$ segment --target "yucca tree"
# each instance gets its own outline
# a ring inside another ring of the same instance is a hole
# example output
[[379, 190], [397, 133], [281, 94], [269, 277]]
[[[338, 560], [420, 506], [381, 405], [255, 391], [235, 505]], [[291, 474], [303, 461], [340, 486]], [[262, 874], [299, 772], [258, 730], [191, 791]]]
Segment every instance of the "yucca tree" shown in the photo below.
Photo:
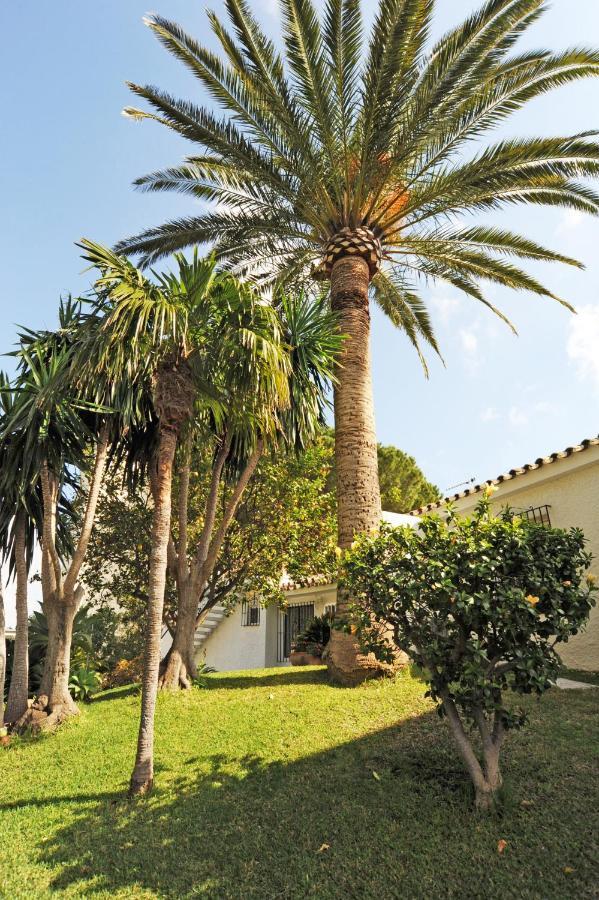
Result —
[[[0, 561], [9, 563], [9, 576], [14, 577], [15, 585], [16, 629], [10, 685], [4, 717], [9, 724], [16, 721], [27, 711], [29, 674], [28, 605], [28, 574], [32, 559], [34, 538], [37, 524], [39, 531], [40, 513], [37, 493], [24, 463], [23, 448], [20, 441], [9, 438], [0, 442]], [[0, 432], [13, 411], [16, 389], [5, 373], [0, 372]]]
[[[99, 371], [119, 377], [126, 371], [131, 377], [149, 367], [153, 383], [153, 405], [158, 428], [151, 482], [154, 502], [149, 581], [147, 622], [142, 685], [142, 707], [136, 759], [129, 790], [131, 795], [144, 794], [153, 788], [154, 715], [157, 695], [164, 599], [169, 557], [173, 468], [180, 437], [186, 438], [193, 427], [196, 416], [206, 409], [220, 422], [229, 381], [237, 372], [237, 387], [245, 380], [251, 384], [255, 395], [275, 407], [285, 405], [287, 396], [286, 361], [275, 311], [252, 290], [227, 273], [218, 273], [214, 257], [201, 259], [196, 252], [190, 262], [181, 253], [176, 257], [177, 271], [172, 273], [155, 273], [151, 280], [124, 258], [87, 239], [81, 243], [85, 258], [101, 272], [96, 284], [99, 300], [97, 313], [105, 315], [93, 361]], [[222, 378], [215, 379], [217, 359]], [[182, 554], [181, 566], [187, 567], [186, 553]]]
[[[160, 686], [166, 688], [189, 687], [196, 670], [194, 638], [197, 626], [217, 600], [217, 595], [206, 590], [215, 570], [227, 533], [261, 458], [268, 453], [302, 450], [314, 439], [324, 419], [326, 391], [332, 380], [335, 361], [341, 346], [333, 315], [323, 297], [311, 299], [300, 295], [278, 297], [275, 304], [285, 353], [288, 388], [282, 395], [283, 403], [273, 404], [269, 397], [264, 398], [251, 378], [225, 361], [225, 370], [219, 357], [215, 359], [214, 379], [223, 398], [222, 417], [216, 422], [212, 416], [200, 418], [182, 450], [178, 471], [179, 487], [176, 536], [172, 541], [170, 563], [177, 586], [177, 622], [172, 645], [161, 667]], [[198, 449], [213, 448], [211, 473], [204, 500], [201, 528], [194, 538], [190, 537], [189, 512], [191, 461], [194, 440]], [[215, 325], [222, 316], [221, 312], [215, 316]]]
[[[43, 608], [48, 624], [48, 646], [39, 694], [34, 705], [18, 720], [17, 727], [52, 728], [77, 711], [68, 689], [73, 621], [84, 593], [79, 578], [92, 530], [100, 488], [108, 457], [113, 416], [106, 412], [96, 401], [97, 385], [85, 393], [78, 385], [74, 365], [83, 321], [80, 302], [69, 300], [60, 305], [57, 331], [22, 331], [17, 355], [19, 362], [13, 403], [3, 422], [2, 443], [20, 450], [9, 455], [2, 480], [24, 485], [39, 504], [38, 528], [42, 550], [41, 573]], [[79, 521], [73, 521], [68, 494], [78, 490], [84, 498], [84, 510]], [[30, 502], [26, 507], [29, 512], [34, 505]]]
[[198, 148], [181, 165], [139, 178], [136, 185], [147, 191], [178, 191], [210, 205], [196, 215], [169, 222], [121, 242], [120, 248], [148, 263], [191, 244], [213, 243], [217, 256], [230, 266], [246, 268], [263, 277], [294, 282], [319, 277], [330, 283], [331, 303], [346, 341], [335, 390], [335, 425], [340, 547], [348, 547], [355, 533], [378, 527], [380, 509], [369, 347], [371, 297], [421, 352], [422, 341], [438, 349], [420, 290], [426, 281], [444, 281], [497, 312], [482, 292], [484, 281], [551, 298], [555, 295], [519, 266], [521, 259], [577, 262], [507, 229], [462, 219], [466, 216], [524, 204], [540, 204], [598, 213], [599, 197], [584, 179], [599, 171], [599, 144], [593, 134], [504, 140], [476, 149], [475, 143], [529, 101], [571, 81], [599, 74], [599, 51], [577, 48], [557, 53], [544, 49], [515, 53], [515, 43], [544, 10], [546, 0], [491, 0], [429, 48], [428, 37], [435, 8], [434, 0], [380, 0], [368, 41], [363, 39], [359, 0], [325, 0], [322, 19], [310, 0], [280, 0], [283, 32], [282, 52], [265, 37], [245, 0], [225, 0], [231, 30], [212, 12], [209, 20], [222, 51], [219, 57], [167, 19], [155, 15], [145, 20], [162, 44], [186, 66], [225, 116], [220, 118], [206, 105], [176, 98], [155, 87], [131, 84], [132, 91], [147, 102], [153, 111], [127, 108], [127, 115], [156, 120], [190, 141]]

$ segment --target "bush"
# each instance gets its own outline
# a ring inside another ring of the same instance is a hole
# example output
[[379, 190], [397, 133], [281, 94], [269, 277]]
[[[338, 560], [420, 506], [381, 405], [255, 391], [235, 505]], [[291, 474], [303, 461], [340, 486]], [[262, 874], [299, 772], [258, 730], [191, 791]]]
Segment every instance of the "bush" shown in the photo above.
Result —
[[314, 617], [306, 626], [303, 631], [298, 634], [292, 644], [292, 651], [309, 653], [311, 655], [321, 657], [324, 649], [330, 638], [331, 624], [330, 617], [326, 616]]
[[[581, 531], [552, 529], [522, 521], [507, 509], [498, 517], [491, 515], [487, 489], [471, 518], [459, 518], [450, 507], [446, 518], [432, 516], [424, 518], [418, 532], [409, 528], [385, 529], [377, 536], [361, 536], [343, 558], [343, 582], [354, 603], [352, 612], [362, 646], [384, 660], [391, 660], [390, 630], [395, 644], [423, 669], [429, 686], [428, 694], [438, 705], [439, 714], [448, 720], [459, 751], [474, 783], [477, 807], [489, 808], [501, 783], [499, 753], [506, 731], [524, 725], [524, 716], [507, 708], [505, 692], [541, 695], [557, 676], [561, 664], [554, 647], [579, 631], [593, 606], [594, 577], [583, 578], [591, 560]], [[478, 758], [467, 730], [470, 725], [478, 730], [482, 746], [482, 765]]]
[[69, 691], [74, 699], [86, 702], [90, 702], [93, 694], [97, 693], [100, 688], [101, 679], [99, 674], [95, 670], [83, 667], [74, 670], [71, 674], [69, 682]]
[[143, 660], [141, 655], [130, 660], [126, 659], [119, 660], [111, 671], [104, 676], [102, 680], [102, 688], [105, 690], [122, 686], [139, 683], [142, 676]]

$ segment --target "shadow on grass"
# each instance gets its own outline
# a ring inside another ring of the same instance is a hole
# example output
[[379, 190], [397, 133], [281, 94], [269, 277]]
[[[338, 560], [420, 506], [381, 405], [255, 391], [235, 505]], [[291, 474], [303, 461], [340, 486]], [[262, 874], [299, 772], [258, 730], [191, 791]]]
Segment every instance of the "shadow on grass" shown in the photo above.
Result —
[[274, 674], [270, 669], [268, 674], [257, 674], [256, 671], [235, 673], [214, 673], [206, 677], [205, 682], [208, 689], [245, 689], [255, 687], [278, 687], [288, 685], [328, 683], [326, 676], [326, 666], [320, 667], [283, 667]]
[[89, 704], [98, 704], [109, 700], [112, 701], [121, 700], [139, 694], [141, 690], [141, 685], [137, 683], [121, 687], [109, 689], [101, 692], [93, 696]]
[[[589, 895], [593, 880], [592, 822], [597, 820], [596, 790], [559, 790], [560, 780], [586, 756], [579, 743], [560, 756], [545, 757], [541, 781], [535, 754], [544, 752], [542, 738], [527, 739], [521, 749], [506, 754], [506, 765], [518, 786], [518, 798], [503, 820], [497, 816], [479, 819], [472, 814], [470, 787], [441, 723], [433, 712], [296, 761], [265, 763], [261, 758], [206, 754], [187, 759], [182, 776], [167, 783], [163, 775], [153, 796], [132, 804], [109, 795], [73, 796], [72, 820], [39, 846], [40, 861], [60, 869], [50, 888], [87, 897], [122, 892], [124, 896], [235, 898], [378, 898], [480, 896], [556, 897]], [[509, 852], [497, 854], [497, 839], [508, 839]], [[289, 672], [256, 681], [262, 684], [271, 679], [302, 677]], [[523, 809], [518, 802], [523, 794], [530, 804]], [[574, 868], [574, 874], [564, 875], [564, 865]], [[246, 686], [251, 676], [239, 676]]]

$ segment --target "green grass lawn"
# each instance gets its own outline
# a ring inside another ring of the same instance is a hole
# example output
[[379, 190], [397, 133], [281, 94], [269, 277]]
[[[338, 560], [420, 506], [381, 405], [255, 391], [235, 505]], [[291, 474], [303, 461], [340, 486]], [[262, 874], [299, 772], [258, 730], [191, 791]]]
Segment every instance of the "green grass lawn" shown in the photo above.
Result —
[[[597, 896], [599, 849], [599, 691], [550, 692], [541, 703], [529, 700], [530, 727], [508, 738], [504, 760], [507, 783], [502, 809], [484, 819], [472, 813], [470, 789], [445, 728], [424, 698], [424, 685], [406, 672], [394, 682], [372, 683], [353, 690], [329, 687], [322, 669], [295, 669], [211, 676], [208, 689], [160, 697], [157, 720], [157, 787], [152, 797], [131, 803], [123, 798], [132, 765], [140, 697], [128, 689], [103, 694], [55, 736], [18, 742], [0, 753], [0, 896], [41, 898], [56, 894], [69, 897], [340, 898], [416, 898], [449, 897], [580, 898]], [[503, 853], [497, 852], [500, 839], [508, 842]]]

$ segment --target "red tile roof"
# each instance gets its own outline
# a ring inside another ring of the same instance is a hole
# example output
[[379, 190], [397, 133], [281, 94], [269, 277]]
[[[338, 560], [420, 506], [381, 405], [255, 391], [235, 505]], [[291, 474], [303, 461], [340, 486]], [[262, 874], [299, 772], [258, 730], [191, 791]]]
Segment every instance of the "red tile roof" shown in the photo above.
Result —
[[512, 479], [583, 451], [590, 447], [599, 445], [599, 436], [585, 439], [578, 445], [569, 447], [562, 451], [555, 452], [546, 457], [539, 458], [533, 463], [528, 463], [518, 468], [512, 469], [492, 480], [487, 481], [445, 498], [440, 501], [429, 504], [413, 511], [412, 515], [421, 515], [443, 506], [446, 502], [453, 502], [479, 492], [489, 485], [497, 486]]

